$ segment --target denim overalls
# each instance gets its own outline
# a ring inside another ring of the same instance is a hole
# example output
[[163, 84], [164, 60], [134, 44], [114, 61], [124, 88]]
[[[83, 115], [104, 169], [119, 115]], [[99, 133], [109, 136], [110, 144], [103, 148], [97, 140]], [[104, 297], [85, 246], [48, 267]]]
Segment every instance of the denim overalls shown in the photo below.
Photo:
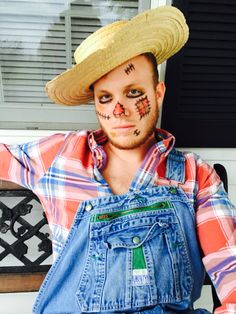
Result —
[[[127, 194], [102, 197], [82, 202], [77, 212], [71, 229], [63, 249], [48, 273], [39, 293], [32, 312], [37, 314], [112, 313], [190, 313], [194, 312], [192, 308], [193, 302], [199, 297], [204, 277], [204, 271], [199, 252], [195, 229], [195, 212], [189, 200], [180, 187], [185, 179], [185, 158], [182, 154], [174, 150], [168, 155], [166, 176], [171, 184], [163, 186], [145, 187], [138, 190], [130, 190]], [[195, 313], [208, 313], [207, 311], [198, 309]]]

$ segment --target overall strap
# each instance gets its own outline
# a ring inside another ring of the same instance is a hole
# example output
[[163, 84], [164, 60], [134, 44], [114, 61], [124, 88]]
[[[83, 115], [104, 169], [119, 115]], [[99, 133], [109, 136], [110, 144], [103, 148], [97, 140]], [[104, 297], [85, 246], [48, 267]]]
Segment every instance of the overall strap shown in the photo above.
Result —
[[168, 154], [166, 164], [166, 178], [169, 180], [176, 181], [180, 183], [184, 183], [185, 181], [185, 157], [183, 153], [174, 149]]

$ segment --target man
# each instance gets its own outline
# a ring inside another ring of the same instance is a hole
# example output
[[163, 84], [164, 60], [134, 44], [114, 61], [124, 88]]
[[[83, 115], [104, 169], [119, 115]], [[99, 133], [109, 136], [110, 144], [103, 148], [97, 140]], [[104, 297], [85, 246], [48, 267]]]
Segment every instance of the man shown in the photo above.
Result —
[[[163, 99], [165, 87], [163, 82], [154, 83], [152, 63], [143, 55], [134, 58], [121, 65], [94, 84], [95, 107], [101, 127], [109, 140], [104, 146], [107, 156], [107, 162], [104, 168], [101, 172], [114, 194], [122, 194], [128, 192], [131, 183], [149, 149], [156, 141], [154, 130], [157, 122], [159, 107]], [[126, 69], [130, 67], [132, 72], [127, 76]]]
[[[36, 142], [18, 146], [0, 145], [0, 176], [32, 189], [39, 197], [46, 212], [52, 234], [55, 260], [41, 288], [34, 307], [33, 313], [193, 313], [193, 301], [199, 298], [204, 275], [204, 269], [199, 251], [199, 241], [204, 254], [203, 263], [216, 287], [222, 304], [217, 313], [236, 313], [235, 272], [236, 268], [235, 237], [235, 208], [231, 205], [219, 179], [213, 169], [191, 153], [182, 153], [174, 150], [174, 137], [166, 131], [155, 128], [165, 91], [165, 83], [159, 82], [155, 61], [161, 63], [180, 49], [188, 38], [188, 29], [182, 14], [174, 7], [163, 7], [142, 13], [128, 22], [116, 22], [100, 29], [83, 42], [75, 53], [77, 65], [47, 84], [48, 95], [56, 102], [68, 105], [78, 105], [93, 99], [101, 130], [91, 132], [85, 131], [54, 135]], [[198, 309], [195, 313], [206, 313], [206, 310]]]

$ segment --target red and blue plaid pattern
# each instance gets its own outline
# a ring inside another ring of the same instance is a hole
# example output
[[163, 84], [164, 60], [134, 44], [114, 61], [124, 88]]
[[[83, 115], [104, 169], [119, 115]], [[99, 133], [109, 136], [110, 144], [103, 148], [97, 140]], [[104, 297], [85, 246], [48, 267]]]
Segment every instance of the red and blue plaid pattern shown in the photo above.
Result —
[[[53, 246], [55, 256], [60, 251], [65, 241], [75, 214], [81, 202], [88, 199], [103, 196], [107, 196], [112, 192], [99, 171], [106, 165], [106, 155], [103, 149], [106, 138], [100, 130], [93, 132], [82, 131], [63, 134], [57, 134], [29, 143], [11, 146], [0, 144], [0, 179], [11, 181], [30, 189], [38, 196], [45, 210], [53, 236]], [[215, 311], [219, 313], [236, 313], [236, 212], [229, 200], [215, 171], [195, 154], [185, 153], [186, 162], [185, 167], [185, 183], [180, 185], [196, 210], [196, 225], [200, 243], [204, 253], [203, 262], [217, 290], [222, 306]], [[174, 145], [174, 137], [163, 130], [157, 130], [156, 136], [161, 139], [149, 150], [129, 189], [133, 190], [158, 185], [165, 185], [171, 183], [165, 178], [166, 164], [166, 158]]]

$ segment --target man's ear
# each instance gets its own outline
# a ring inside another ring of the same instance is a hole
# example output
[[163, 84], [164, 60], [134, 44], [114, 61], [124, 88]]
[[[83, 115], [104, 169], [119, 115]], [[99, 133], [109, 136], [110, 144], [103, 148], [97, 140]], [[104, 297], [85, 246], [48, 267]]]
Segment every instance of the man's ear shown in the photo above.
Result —
[[165, 82], [161, 81], [156, 85], [156, 97], [159, 109], [160, 109], [161, 106], [164, 98], [166, 88], [164, 83]]

